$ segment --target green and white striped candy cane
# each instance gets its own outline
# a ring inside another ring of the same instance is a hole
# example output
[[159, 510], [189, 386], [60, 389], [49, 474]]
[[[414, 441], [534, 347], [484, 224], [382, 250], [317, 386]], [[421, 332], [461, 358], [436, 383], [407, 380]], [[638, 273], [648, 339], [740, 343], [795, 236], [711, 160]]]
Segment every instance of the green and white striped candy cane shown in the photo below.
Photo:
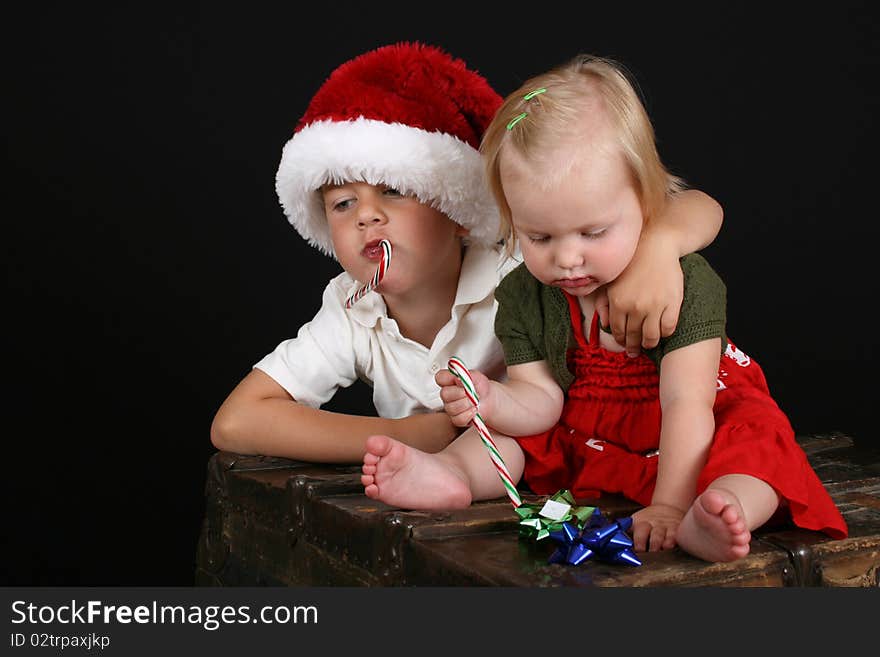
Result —
[[477, 410], [472, 422], [489, 454], [514, 508], [517, 508], [523, 503], [514, 482], [488, 429], [479, 412], [479, 399], [473, 381], [467, 368], [458, 357], [451, 357], [448, 362], [448, 369], [462, 382], [466, 395]]
[[369, 292], [375, 289], [381, 281], [384, 276], [391, 261], [392, 251], [391, 242], [384, 238], [379, 244], [382, 250], [382, 253], [378, 267], [371, 280], [360, 288], [346, 299], [344, 308], [349, 309]]

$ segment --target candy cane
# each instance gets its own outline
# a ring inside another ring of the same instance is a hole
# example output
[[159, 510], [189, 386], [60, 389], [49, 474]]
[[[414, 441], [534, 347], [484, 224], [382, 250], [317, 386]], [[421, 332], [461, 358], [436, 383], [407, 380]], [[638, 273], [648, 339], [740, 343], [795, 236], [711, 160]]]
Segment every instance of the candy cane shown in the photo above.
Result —
[[[475, 415], [472, 422], [489, 454], [514, 508], [521, 506], [522, 501], [517, 489], [492, 437], [478, 410]], [[459, 358], [453, 357], [448, 360], [448, 368], [462, 383], [466, 395], [477, 410], [479, 408], [479, 400], [475, 386], [468, 370]]]
[[382, 254], [379, 265], [371, 280], [346, 299], [345, 308], [349, 309], [359, 300], [369, 292], [376, 288], [384, 276], [391, 261], [392, 249], [391, 244], [387, 239], [382, 239], [379, 244], [382, 249]]

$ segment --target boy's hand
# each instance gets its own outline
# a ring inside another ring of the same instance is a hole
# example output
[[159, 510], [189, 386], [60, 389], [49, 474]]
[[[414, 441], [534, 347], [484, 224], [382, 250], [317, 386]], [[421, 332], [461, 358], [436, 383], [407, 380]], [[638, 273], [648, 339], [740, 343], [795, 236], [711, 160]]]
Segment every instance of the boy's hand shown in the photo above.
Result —
[[[466, 427], [476, 415], [476, 409], [467, 396], [460, 379], [447, 369], [436, 372], [435, 381], [441, 387], [440, 396], [444, 403], [444, 410], [450, 418], [453, 424], [460, 427]], [[491, 394], [491, 386], [488, 378], [480, 371], [469, 371], [482, 407], [487, 396]]]
[[634, 547], [636, 551], [655, 551], [671, 549], [676, 545], [676, 532], [684, 516], [682, 510], [667, 505], [653, 504], [633, 514], [633, 524], [632, 528]]
[[599, 291], [595, 305], [602, 326], [610, 327], [615, 340], [626, 348], [627, 354], [631, 357], [638, 356], [642, 347], [649, 349], [657, 346], [660, 337], [667, 337], [673, 333], [677, 324], [683, 296], [683, 274], [680, 266], [678, 252], [672, 244], [656, 233], [647, 243], [643, 238], [631, 262], [619, 277]]

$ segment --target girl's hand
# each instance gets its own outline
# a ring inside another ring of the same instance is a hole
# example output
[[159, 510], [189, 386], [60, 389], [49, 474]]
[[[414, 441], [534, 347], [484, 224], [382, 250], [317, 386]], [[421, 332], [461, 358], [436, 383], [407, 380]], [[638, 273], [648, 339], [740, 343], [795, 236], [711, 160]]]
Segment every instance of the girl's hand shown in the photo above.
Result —
[[[453, 424], [459, 427], [465, 427], [471, 422], [476, 413], [476, 409], [466, 394], [460, 379], [445, 368], [435, 375], [435, 381], [441, 387], [440, 396], [444, 403], [444, 410], [450, 418]], [[491, 403], [492, 389], [488, 377], [478, 371], [471, 370], [470, 374], [482, 409]]]
[[676, 544], [676, 532], [684, 516], [684, 511], [672, 506], [657, 504], [652, 504], [633, 514], [633, 524], [632, 528], [634, 547], [636, 551], [656, 551], [672, 549]]

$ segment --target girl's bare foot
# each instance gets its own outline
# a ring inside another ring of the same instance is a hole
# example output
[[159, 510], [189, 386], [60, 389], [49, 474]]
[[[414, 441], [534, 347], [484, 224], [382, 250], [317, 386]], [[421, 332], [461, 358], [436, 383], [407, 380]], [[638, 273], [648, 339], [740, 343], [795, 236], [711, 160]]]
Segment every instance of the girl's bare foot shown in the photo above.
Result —
[[732, 492], [719, 488], [709, 488], [693, 502], [678, 529], [676, 541], [681, 548], [692, 555], [711, 562], [724, 562], [733, 561], [744, 557], [749, 553], [751, 534], [747, 527], [740, 501]]
[[383, 435], [373, 435], [367, 439], [361, 479], [367, 496], [397, 507], [422, 510], [438, 510], [464, 508], [470, 505], [472, 498], [469, 486], [464, 475], [446, 459], [436, 454], [428, 454]]

